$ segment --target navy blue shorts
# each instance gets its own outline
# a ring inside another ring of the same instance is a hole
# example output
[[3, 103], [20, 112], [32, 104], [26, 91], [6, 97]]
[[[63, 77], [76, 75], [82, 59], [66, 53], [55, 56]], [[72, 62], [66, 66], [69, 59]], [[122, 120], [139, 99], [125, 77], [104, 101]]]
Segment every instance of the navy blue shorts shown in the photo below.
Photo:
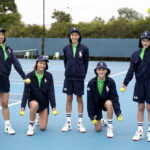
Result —
[[78, 96], [82, 96], [84, 93], [84, 80], [73, 80], [75, 81], [71, 80], [67, 80], [65, 79], [64, 81], [63, 92], [71, 95], [74, 94]]
[[143, 80], [139, 81], [136, 81], [134, 90], [133, 101], [140, 103], [145, 103], [145, 102], [149, 104], [150, 104], [150, 80]]
[[10, 90], [10, 83], [8, 78], [5, 78], [0, 76], [0, 93], [3, 93], [11, 91]]

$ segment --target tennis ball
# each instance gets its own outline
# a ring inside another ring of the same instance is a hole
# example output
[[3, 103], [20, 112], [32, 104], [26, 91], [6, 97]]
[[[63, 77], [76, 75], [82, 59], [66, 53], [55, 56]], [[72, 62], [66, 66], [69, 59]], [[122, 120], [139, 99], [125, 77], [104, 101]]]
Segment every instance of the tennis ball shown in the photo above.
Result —
[[125, 92], [125, 88], [120, 88], [121, 93], [122, 92]]
[[20, 111], [20, 115], [23, 116], [25, 115], [25, 111]]
[[53, 111], [52, 112], [53, 115], [57, 115], [59, 113], [56, 111], [57, 110]]
[[97, 124], [97, 120], [95, 118], [93, 121], [92, 119], [92, 124], [96, 125]]
[[149, 9], [148, 7], [147, 12], [150, 13], [150, 8]]
[[124, 117], [120, 116], [116, 119], [119, 121], [123, 121], [123, 118]]
[[29, 83], [31, 83], [31, 80], [28, 78], [25, 80]]

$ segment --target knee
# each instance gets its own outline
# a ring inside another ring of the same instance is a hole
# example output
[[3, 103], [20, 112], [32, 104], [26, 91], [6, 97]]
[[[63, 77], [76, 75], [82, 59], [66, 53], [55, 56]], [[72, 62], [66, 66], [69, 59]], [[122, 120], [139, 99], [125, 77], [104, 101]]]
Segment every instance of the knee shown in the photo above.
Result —
[[99, 128], [96, 128], [96, 132], [101, 132], [101, 127], [97, 127]]
[[150, 112], [150, 104], [147, 104], [147, 111]]
[[67, 96], [67, 103], [72, 103], [73, 98], [72, 95], [68, 95], [70, 96]]
[[46, 129], [46, 126], [40, 126], [40, 130], [43, 131], [47, 130]]
[[83, 103], [82, 96], [77, 96], [77, 102], [79, 103]]
[[141, 105], [139, 102], [138, 107], [138, 111], [139, 111], [143, 112], [145, 108], [145, 104], [141, 103]]
[[113, 108], [112, 103], [109, 99], [109, 101], [106, 101], [105, 105], [107, 109], [108, 110], [112, 110]]
[[8, 109], [8, 103], [2, 103], [2, 109]]
[[33, 110], [37, 110], [38, 108], [38, 103], [36, 102], [30, 102], [30, 109]]

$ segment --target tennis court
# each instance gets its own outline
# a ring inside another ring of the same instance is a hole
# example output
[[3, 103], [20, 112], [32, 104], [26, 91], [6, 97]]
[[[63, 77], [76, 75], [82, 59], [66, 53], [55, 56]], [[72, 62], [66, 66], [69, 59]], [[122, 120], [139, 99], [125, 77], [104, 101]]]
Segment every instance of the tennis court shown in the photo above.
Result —
[[[139, 150], [143, 149], [148, 150], [149, 148], [149, 144], [147, 141], [147, 135], [146, 137], [148, 127], [147, 122], [147, 112], [145, 112], [144, 130], [144, 134], [145, 138], [137, 142], [132, 141], [132, 136], [134, 135], [137, 128], [137, 103], [132, 102], [132, 98], [135, 79], [130, 83], [126, 92], [127, 93], [121, 93], [119, 90], [123, 81], [124, 77], [129, 65], [129, 62], [107, 62], [108, 66], [112, 71], [110, 76], [116, 81], [117, 88], [120, 100], [123, 118], [123, 122], [118, 122], [115, 115], [113, 117], [114, 134], [115, 138], [109, 139], [106, 136], [106, 127], [103, 127], [101, 133], [96, 133], [93, 126], [90, 121], [87, 114], [86, 105], [86, 87], [89, 80], [95, 76], [93, 71], [98, 61], [90, 61], [87, 76], [85, 82], [85, 95], [83, 96], [84, 102], [84, 124], [87, 130], [87, 133], [81, 133], [77, 131], [77, 121], [78, 117], [77, 110], [77, 104], [74, 96], [72, 116], [73, 130], [69, 132], [65, 133], [61, 132], [61, 129], [64, 124], [66, 120], [65, 115], [65, 110], [66, 94], [62, 93], [62, 89], [64, 77], [64, 68], [62, 59], [58, 61], [52, 60], [49, 63], [49, 70], [53, 75], [55, 86], [55, 91], [57, 107], [59, 113], [58, 116], [53, 116], [50, 112], [48, 126], [46, 131], [41, 132], [37, 126], [35, 136], [29, 137], [26, 135], [29, 118], [29, 110], [26, 106], [26, 113], [23, 117], [19, 115], [20, 105], [21, 100], [23, 91], [24, 84], [22, 80], [13, 68], [10, 79], [11, 86], [9, 106], [10, 108], [10, 118], [12, 125], [16, 132], [16, 135], [8, 135], [4, 133], [4, 122], [1, 114], [0, 118], [0, 150], [19, 150], [17, 149], [25, 150], [34, 150], [32, 149], [41, 150], [51, 150], [49, 149], [58, 150], [91, 150], [95, 149], [102, 150]], [[19, 59], [20, 63], [21, 63], [23, 68], [26, 73], [30, 72], [32, 70], [36, 60], [31, 60]], [[105, 118], [106, 114], [103, 113]], [[1, 113], [1, 107], [0, 112]]]

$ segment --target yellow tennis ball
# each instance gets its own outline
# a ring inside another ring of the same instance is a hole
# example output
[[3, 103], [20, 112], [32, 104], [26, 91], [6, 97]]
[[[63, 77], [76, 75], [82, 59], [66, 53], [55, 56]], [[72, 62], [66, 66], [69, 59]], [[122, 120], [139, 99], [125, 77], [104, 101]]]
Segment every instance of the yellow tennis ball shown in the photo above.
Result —
[[59, 113], [56, 111], [57, 110], [53, 111], [52, 112], [53, 115], [57, 115]]
[[123, 117], [121, 116], [120, 115], [117, 119], [119, 120], [117, 121], [123, 121]]
[[92, 119], [92, 124], [96, 125], [97, 124], [97, 120], [95, 118], [93, 121]]
[[120, 88], [121, 93], [122, 92], [125, 92], [125, 88]]
[[150, 13], [150, 8], [149, 9], [148, 7], [147, 12]]
[[29, 83], [31, 83], [31, 80], [28, 78], [25, 80]]
[[25, 115], [25, 111], [20, 111], [20, 115], [23, 116]]

